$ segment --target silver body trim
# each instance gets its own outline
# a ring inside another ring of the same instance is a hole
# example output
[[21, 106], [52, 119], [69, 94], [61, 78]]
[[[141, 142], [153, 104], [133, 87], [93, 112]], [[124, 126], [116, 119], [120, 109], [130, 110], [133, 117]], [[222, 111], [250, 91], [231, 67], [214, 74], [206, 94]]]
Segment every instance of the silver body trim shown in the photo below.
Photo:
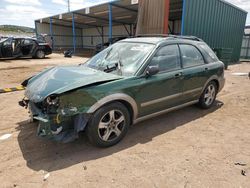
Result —
[[194, 100], [196, 101], [187, 102], [189, 103], [184, 103], [184, 104], [169, 108], [155, 113], [144, 116], [137, 119], [133, 121], [133, 125], [134, 124], [138, 123], [147, 119], [149, 119], [153, 117], [158, 116], [165, 113], [179, 109], [184, 107], [189, 106], [198, 102], [198, 100]]
[[189, 94], [197, 92], [202, 91], [203, 88], [201, 87], [197, 88], [194, 89], [190, 90], [189, 90], [185, 92], [183, 92], [183, 95]]
[[164, 101], [173, 99], [174, 98], [179, 97], [183, 94], [182, 93], [178, 93], [173, 95], [172, 95], [165, 97], [164, 97], [157, 99], [153, 100], [143, 103], [141, 103], [141, 107], [144, 107], [155, 104], [155, 103], [159, 103]]
[[197, 92], [202, 91], [202, 89], [204, 88], [200, 87], [198, 88], [197, 88], [190, 90], [187, 91], [182, 93], [178, 93], [173, 95], [168, 96], [153, 100], [147, 102], [141, 103], [141, 107], [144, 107], [155, 104], [156, 103], [158, 103], [169, 100], [179, 97], [181, 97], [183, 95], [189, 94]]
[[138, 115], [138, 109], [137, 104], [133, 98], [126, 94], [122, 93], [115, 93], [117, 94], [112, 94], [103, 98], [99, 100], [93, 105], [91, 106], [87, 112], [88, 113], [93, 113], [102, 106], [110, 102], [112, 102], [118, 100], [122, 100], [128, 102], [131, 106], [133, 110], [133, 118], [136, 119]]

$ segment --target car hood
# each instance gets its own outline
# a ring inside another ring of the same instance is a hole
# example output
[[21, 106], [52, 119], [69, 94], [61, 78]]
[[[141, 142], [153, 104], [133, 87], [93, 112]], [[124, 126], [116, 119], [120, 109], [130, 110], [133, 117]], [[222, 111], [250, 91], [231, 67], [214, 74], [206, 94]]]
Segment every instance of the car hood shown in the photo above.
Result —
[[97, 83], [114, 80], [123, 78], [120, 76], [92, 69], [85, 66], [77, 65], [79, 66], [61, 66], [55, 67], [48, 69], [33, 77], [29, 80], [26, 88], [25, 95], [28, 99], [34, 102], [40, 102], [44, 100], [48, 96], [52, 94], [59, 94], [75, 89], [92, 84]]

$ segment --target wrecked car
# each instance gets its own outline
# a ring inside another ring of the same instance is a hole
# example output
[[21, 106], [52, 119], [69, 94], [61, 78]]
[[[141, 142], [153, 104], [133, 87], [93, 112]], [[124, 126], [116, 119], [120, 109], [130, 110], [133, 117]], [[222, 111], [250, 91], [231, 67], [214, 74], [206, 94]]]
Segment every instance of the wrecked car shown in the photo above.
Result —
[[11, 37], [9, 38], [2, 38], [0, 41], [0, 58], [7, 59], [11, 59], [23, 57], [28, 57], [37, 58], [41, 59], [46, 57], [44, 56], [51, 54], [52, 50], [49, 44], [44, 41], [39, 40], [34, 38], [15, 38]]
[[26, 88], [25, 97], [19, 104], [30, 109], [31, 116], [39, 122], [38, 131], [39, 136], [62, 142], [69, 142], [78, 138], [79, 131], [85, 131], [90, 142], [95, 145], [103, 147], [111, 146], [119, 142], [126, 134], [130, 125], [154, 116], [197, 103], [202, 108], [209, 108], [213, 105], [217, 94], [224, 86], [224, 65], [218, 59], [214, 53], [203, 41], [190, 38], [185, 39], [176, 37], [142, 37], [122, 40], [112, 45], [96, 55], [83, 64], [72, 66], [61, 66], [50, 68], [27, 80], [23, 84]]
[[102, 44], [103, 43], [100, 43], [95, 46], [95, 54], [99, 53], [101, 51], [106, 48], [111, 44], [113, 44], [119, 41], [128, 38], [124, 36], [119, 36], [121, 37], [116, 37], [111, 39], [111, 42], [109, 41]]

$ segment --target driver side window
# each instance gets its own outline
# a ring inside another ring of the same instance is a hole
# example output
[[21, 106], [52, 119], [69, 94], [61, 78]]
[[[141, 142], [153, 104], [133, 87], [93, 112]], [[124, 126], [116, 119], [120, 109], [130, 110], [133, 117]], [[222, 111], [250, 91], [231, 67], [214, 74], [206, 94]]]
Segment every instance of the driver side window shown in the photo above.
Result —
[[154, 56], [151, 61], [149, 66], [154, 66], [158, 65], [159, 69], [159, 72], [167, 72], [177, 70], [181, 68], [180, 62], [180, 58], [179, 49], [177, 45], [166, 45], [168, 46], [161, 47], [158, 51]]

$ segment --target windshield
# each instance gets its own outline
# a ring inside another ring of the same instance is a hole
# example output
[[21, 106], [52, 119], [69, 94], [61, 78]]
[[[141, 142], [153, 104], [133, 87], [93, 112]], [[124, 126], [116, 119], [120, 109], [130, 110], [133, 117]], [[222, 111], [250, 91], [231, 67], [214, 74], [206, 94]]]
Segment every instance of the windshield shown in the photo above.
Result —
[[108, 72], [124, 76], [130, 76], [134, 75], [140, 66], [142, 65], [143, 61], [152, 50], [152, 49], [156, 46], [152, 44], [140, 43], [118, 42], [99, 53], [92, 58], [87, 62], [83, 65], [86, 66], [106, 72]]

